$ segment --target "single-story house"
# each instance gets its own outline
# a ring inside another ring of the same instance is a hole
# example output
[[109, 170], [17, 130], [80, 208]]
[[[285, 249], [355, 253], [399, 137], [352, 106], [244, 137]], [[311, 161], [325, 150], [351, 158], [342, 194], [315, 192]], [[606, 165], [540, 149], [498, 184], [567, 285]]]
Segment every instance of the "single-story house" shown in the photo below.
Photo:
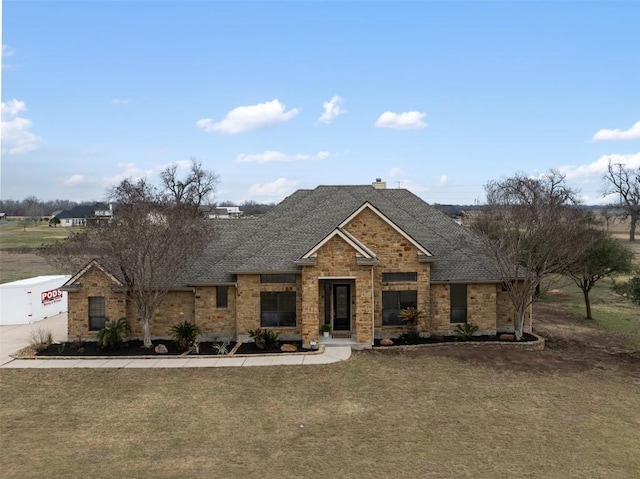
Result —
[[[471, 232], [405, 189], [388, 189], [380, 181], [364, 186], [320, 186], [311, 190], [298, 190], [262, 217], [244, 221], [210, 220], [216, 237], [157, 309], [151, 324], [152, 336], [169, 337], [171, 326], [184, 320], [194, 321], [205, 333], [243, 339], [255, 328], [267, 328], [279, 332], [284, 339], [301, 339], [305, 346], [319, 339], [322, 325], [329, 325], [334, 337], [350, 338], [360, 347], [370, 347], [376, 338], [397, 336], [407, 329], [399, 315], [401, 308], [414, 307], [427, 313], [422, 332], [434, 334], [452, 334], [460, 323], [473, 322], [485, 333], [513, 331], [514, 310], [494, 263]], [[69, 337], [92, 338], [104, 324], [105, 319], [129, 318], [135, 336], [141, 336], [141, 326], [117, 276], [93, 262], [69, 280], [63, 288], [68, 291]]]
[[60, 225], [64, 227], [77, 226], [84, 226], [91, 222], [98, 222], [109, 221], [113, 214], [113, 207], [111, 204], [101, 203], [96, 203], [88, 205], [78, 205], [68, 210], [64, 210], [52, 216], [60, 220]]

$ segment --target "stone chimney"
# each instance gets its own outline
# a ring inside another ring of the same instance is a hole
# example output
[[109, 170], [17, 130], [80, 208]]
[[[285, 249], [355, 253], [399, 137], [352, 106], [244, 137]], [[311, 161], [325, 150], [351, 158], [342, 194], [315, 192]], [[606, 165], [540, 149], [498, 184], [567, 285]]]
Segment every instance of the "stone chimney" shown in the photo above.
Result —
[[382, 181], [381, 178], [376, 178], [376, 181], [372, 183], [372, 186], [376, 189], [386, 189], [386, 182]]

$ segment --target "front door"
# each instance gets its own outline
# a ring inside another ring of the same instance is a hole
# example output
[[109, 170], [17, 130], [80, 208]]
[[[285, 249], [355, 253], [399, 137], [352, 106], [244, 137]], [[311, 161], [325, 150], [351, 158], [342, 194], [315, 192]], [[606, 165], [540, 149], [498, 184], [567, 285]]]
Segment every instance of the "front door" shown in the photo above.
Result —
[[333, 310], [334, 314], [333, 327], [333, 331], [350, 331], [351, 327], [351, 289], [349, 284], [335, 284], [333, 287]]

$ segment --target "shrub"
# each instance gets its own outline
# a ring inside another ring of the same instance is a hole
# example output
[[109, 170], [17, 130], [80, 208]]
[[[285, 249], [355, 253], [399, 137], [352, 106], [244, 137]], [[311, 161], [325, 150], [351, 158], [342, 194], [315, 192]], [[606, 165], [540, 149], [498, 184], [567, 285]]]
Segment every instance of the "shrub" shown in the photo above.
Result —
[[407, 344], [419, 344], [421, 341], [421, 337], [419, 332], [415, 331], [408, 331], [401, 334], [398, 339], [399, 342]]
[[457, 325], [456, 329], [454, 333], [457, 341], [468, 341], [472, 339], [473, 335], [477, 332], [479, 328], [476, 324], [472, 323], [464, 323], [463, 325], [461, 324]]
[[229, 352], [228, 347], [230, 344], [230, 339], [225, 339], [220, 343], [215, 344], [214, 343], [213, 348], [218, 355], [227, 355]]
[[117, 349], [123, 346], [123, 341], [130, 329], [127, 319], [122, 317], [116, 321], [109, 321], [104, 327], [98, 331], [97, 336], [98, 347], [102, 349]]
[[248, 332], [251, 337], [253, 338], [256, 345], [259, 349], [263, 349], [270, 350], [277, 349], [279, 345], [279, 335], [280, 333], [265, 329], [256, 329]]
[[53, 344], [53, 337], [51, 331], [44, 328], [38, 328], [37, 330], [32, 332], [30, 336], [30, 345], [36, 352], [40, 352], [44, 350], [52, 344]]
[[196, 341], [201, 332], [200, 327], [193, 323], [186, 320], [173, 326], [171, 329], [173, 337], [173, 342], [177, 344], [179, 348], [186, 349], [192, 346]]
[[426, 317], [426, 313], [413, 307], [408, 307], [410, 308], [402, 309], [399, 313], [399, 318], [407, 323], [410, 331], [417, 331], [419, 326]]
[[621, 295], [630, 299], [634, 302], [640, 304], [640, 272], [637, 272], [635, 276], [631, 277], [628, 281], [620, 283], [614, 282], [612, 288], [616, 293]]

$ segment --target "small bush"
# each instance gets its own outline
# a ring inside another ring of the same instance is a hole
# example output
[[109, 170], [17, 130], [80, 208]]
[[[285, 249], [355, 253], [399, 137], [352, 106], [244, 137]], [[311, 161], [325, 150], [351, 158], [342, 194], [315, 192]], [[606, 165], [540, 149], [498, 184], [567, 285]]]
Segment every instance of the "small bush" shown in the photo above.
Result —
[[194, 323], [185, 320], [184, 321], [173, 326], [171, 329], [173, 337], [173, 342], [177, 344], [179, 348], [186, 349], [192, 346], [196, 341], [201, 332], [201, 328]]
[[627, 281], [622, 283], [614, 282], [612, 288], [616, 293], [621, 295], [630, 299], [635, 303], [640, 304], [640, 271], [637, 274]]
[[44, 328], [38, 328], [37, 330], [32, 332], [30, 336], [29, 344], [36, 352], [40, 352], [46, 349], [53, 343], [53, 337], [51, 331]]
[[405, 309], [400, 310], [399, 314], [399, 318], [407, 323], [408, 327], [410, 331], [417, 331], [419, 327], [426, 318], [427, 316], [425, 312], [414, 307], [410, 307]]
[[214, 344], [213, 347], [214, 351], [219, 355], [226, 355], [230, 352], [228, 348], [231, 342], [230, 339], [225, 339], [220, 343]]
[[398, 341], [405, 344], [419, 344], [421, 341], [421, 337], [419, 332], [415, 331], [408, 331], [403, 333], [398, 337]]
[[456, 340], [461, 341], [467, 341], [471, 340], [473, 336], [479, 329], [477, 325], [473, 323], [464, 323], [463, 325], [461, 324], [457, 325], [455, 332], [454, 332]]
[[256, 345], [259, 349], [263, 349], [270, 350], [277, 349], [279, 345], [279, 333], [270, 330], [264, 329], [258, 329], [249, 331], [249, 335], [254, 339]]
[[123, 317], [115, 321], [110, 321], [101, 329], [97, 332], [97, 340], [99, 348], [104, 349], [117, 349], [122, 347], [124, 339], [130, 330], [127, 318]]

